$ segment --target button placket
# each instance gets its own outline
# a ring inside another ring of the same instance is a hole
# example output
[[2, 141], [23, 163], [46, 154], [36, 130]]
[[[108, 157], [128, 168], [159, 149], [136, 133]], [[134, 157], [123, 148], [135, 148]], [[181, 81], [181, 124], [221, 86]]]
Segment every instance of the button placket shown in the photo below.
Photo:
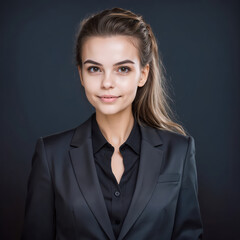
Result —
[[119, 231], [118, 227], [120, 226], [122, 219], [122, 215], [121, 211], [122, 207], [122, 197], [121, 199], [122, 194], [120, 189], [118, 185], [115, 183], [112, 187], [112, 218], [113, 218], [112, 220], [114, 225], [113, 225], [115, 230], [118, 231]]

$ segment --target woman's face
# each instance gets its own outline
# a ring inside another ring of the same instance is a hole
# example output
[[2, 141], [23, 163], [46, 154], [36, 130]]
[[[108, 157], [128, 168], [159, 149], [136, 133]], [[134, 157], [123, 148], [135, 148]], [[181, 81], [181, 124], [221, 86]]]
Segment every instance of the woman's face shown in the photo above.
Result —
[[117, 36], [105, 37], [89, 37], [84, 43], [82, 47], [82, 68], [79, 67], [79, 72], [82, 86], [84, 87], [87, 99], [93, 106], [96, 110], [96, 112], [107, 115], [116, 114], [125, 111], [131, 113], [132, 109], [132, 102], [134, 101], [138, 87], [142, 87], [146, 82], [149, 70], [149, 65], [147, 65], [141, 69], [140, 65], [140, 61], [137, 48], [132, 43], [130, 37], [118, 35]]

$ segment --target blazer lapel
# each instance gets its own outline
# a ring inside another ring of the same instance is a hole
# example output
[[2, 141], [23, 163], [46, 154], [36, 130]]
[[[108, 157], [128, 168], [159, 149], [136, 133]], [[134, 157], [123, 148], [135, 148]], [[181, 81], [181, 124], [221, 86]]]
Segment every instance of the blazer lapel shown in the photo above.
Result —
[[83, 195], [89, 207], [99, 223], [110, 239], [115, 239], [110, 220], [108, 215], [107, 210], [101, 189], [96, 170], [94, 160], [92, 147], [91, 132], [91, 117], [78, 127], [76, 130], [72, 140], [71, 146], [77, 147], [70, 150], [70, 154], [72, 163], [78, 184]]
[[127, 214], [122, 227], [118, 240], [122, 240], [133, 225], [143, 210], [150, 199], [158, 180], [163, 159], [163, 150], [157, 148], [157, 146], [162, 145], [162, 141], [160, 137], [154, 128], [140, 126], [142, 137], [141, 147], [140, 162], [137, 180], [135, 191]]

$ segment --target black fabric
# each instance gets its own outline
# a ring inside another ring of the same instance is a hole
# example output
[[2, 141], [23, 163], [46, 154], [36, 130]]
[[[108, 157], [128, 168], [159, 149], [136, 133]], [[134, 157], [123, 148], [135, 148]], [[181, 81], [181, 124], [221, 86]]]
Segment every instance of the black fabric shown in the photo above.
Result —
[[134, 125], [126, 141], [120, 146], [119, 150], [123, 158], [124, 166], [124, 172], [121, 179], [119, 185], [112, 171], [111, 166], [111, 158], [114, 151], [114, 147], [108, 142], [102, 134], [97, 123], [95, 113], [92, 119], [92, 139], [94, 159], [98, 177], [106, 205], [107, 209], [114, 233], [117, 239], [119, 234], [125, 217], [129, 208], [135, 188], [137, 177], [139, 164], [141, 137], [141, 133], [136, 119], [134, 119]]
[[186, 239], [197, 240], [202, 239], [203, 227], [198, 199], [198, 190], [197, 171], [195, 155], [195, 142], [193, 136], [185, 136], [168, 131], [161, 130], [146, 126], [139, 125], [141, 134], [141, 148], [139, 168], [136, 185], [129, 209], [125, 218], [118, 238], [115, 237], [103, 196], [97, 173], [93, 153], [91, 134], [92, 122], [90, 117], [85, 122], [73, 129], [38, 139], [32, 161], [31, 173], [29, 177], [24, 224], [21, 240], [51, 240], [56, 239], [60, 240], [73, 239], [124, 240], [149, 239], [154, 240], [165, 239], [179, 240]]

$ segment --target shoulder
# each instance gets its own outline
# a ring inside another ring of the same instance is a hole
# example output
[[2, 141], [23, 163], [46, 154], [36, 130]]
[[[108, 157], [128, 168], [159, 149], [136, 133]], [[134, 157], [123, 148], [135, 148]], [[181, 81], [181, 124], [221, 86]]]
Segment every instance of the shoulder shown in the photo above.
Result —
[[185, 149], [186, 151], [189, 147], [195, 147], [195, 141], [193, 136], [189, 134], [185, 135], [175, 132], [167, 131], [169, 130], [163, 130], [157, 129], [155, 130], [160, 137], [163, 143], [164, 146], [165, 144], [165, 147], [172, 147], [180, 149]]
[[73, 136], [77, 128], [78, 127], [74, 127], [74, 128], [69, 129], [53, 133], [53, 134], [42, 136], [36, 141], [38, 142], [42, 142], [43, 145], [46, 150], [50, 149], [51, 150], [57, 150], [61, 149], [64, 150], [69, 149], [71, 142]]
[[66, 142], [70, 142], [74, 133], [75, 132], [77, 127], [72, 127], [74, 128], [67, 129], [62, 131], [56, 132], [52, 134], [43, 136], [41, 138], [43, 139], [44, 143], [49, 145], [56, 144], [56, 143], [59, 144], [63, 142], [66, 143]]
[[166, 130], [162, 129], [159, 129], [148, 126], [141, 126], [141, 131], [143, 140], [148, 142], [152, 145], [154, 146], [158, 146], [162, 149], [168, 151], [186, 152], [189, 146], [195, 147], [194, 146], [194, 138], [190, 135], [184, 135], [179, 133]]
[[141, 130], [141, 134], [144, 141], [145, 140], [155, 146], [159, 145], [163, 145], [168, 146], [169, 144], [174, 145], [180, 146], [184, 146], [189, 144], [189, 142], [193, 141], [194, 143], [194, 140], [192, 136], [188, 134], [186, 135], [181, 134], [177, 132], [173, 132], [165, 129], [161, 129], [153, 127], [146, 125], [139, 124]]
[[91, 116], [86, 120], [84, 121], [79, 125], [70, 129], [65, 130], [60, 132], [52, 133], [54, 134], [44, 136], [39, 138], [38, 141], [42, 142], [44, 146], [45, 149], [50, 149], [48, 150], [54, 151], [56, 150], [61, 152], [64, 151], [71, 149], [72, 146], [74, 146], [74, 144], [77, 140], [77, 144], [80, 140], [87, 138], [89, 135], [91, 131], [90, 132], [91, 120]]
[[166, 130], [162, 130], [156, 129], [156, 130], [161, 137], [166, 141], [176, 141], [180, 142], [187, 143], [191, 140], [194, 139], [190, 134], [184, 135], [177, 132], [173, 132]]

